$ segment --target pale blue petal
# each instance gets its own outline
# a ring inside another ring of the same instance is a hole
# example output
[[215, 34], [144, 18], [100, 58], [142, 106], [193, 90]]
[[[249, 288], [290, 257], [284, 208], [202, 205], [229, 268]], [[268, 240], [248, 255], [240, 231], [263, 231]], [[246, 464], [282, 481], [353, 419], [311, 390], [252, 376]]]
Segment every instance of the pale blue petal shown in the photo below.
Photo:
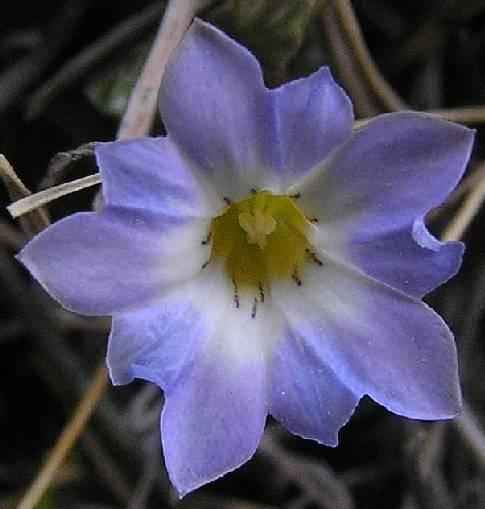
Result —
[[278, 141], [275, 135], [271, 101], [265, 87], [259, 63], [249, 51], [209, 24], [196, 19], [173, 55], [164, 75], [160, 92], [160, 106], [162, 119], [169, 134], [185, 153], [201, 170], [222, 196], [232, 199], [248, 195], [252, 188], [270, 188], [276, 180], [273, 169], [278, 167]]
[[465, 246], [460, 242], [440, 242], [429, 233], [422, 220], [418, 218], [411, 227], [370, 239], [365, 243], [351, 244], [352, 260], [357, 266], [362, 268], [371, 276], [384, 281], [394, 287], [408, 294], [420, 297], [426, 294], [456, 274], [460, 267]]
[[96, 148], [96, 156], [103, 182], [103, 194], [106, 204], [110, 206], [146, 209], [183, 217], [209, 217], [215, 214], [218, 201], [208, 195], [208, 191], [202, 187], [196, 178], [195, 173], [184, 159], [176, 145], [167, 136], [157, 138], [141, 138], [100, 144]]
[[[204, 350], [194, 360], [190, 370], [186, 370], [174, 385], [166, 392], [161, 424], [163, 446], [166, 465], [172, 482], [182, 496], [208, 482], [212, 481], [245, 463], [256, 452], [264, 429], [266, 410], [265, 361], [260, 355], [244, 361], [236, 362], [225, 357], [222, 353], [227, 347], [221, 344], [221, 348]], [[224, 341], [222, 330], [220, 341]], [[242, 330], [239, 334], [244, 342]]]
[[458, 376], [456, 350], [452, 335], [443, 320], [423, 303], [326, 259], [323, 266], [310, 269], [302, 277], [302, 285], [293, 289], [293, 296], [283, 295], [279, 297], [281, 309], [286, 315], [294, 330], [304, 338], [309, 348], [356, 394], [367, 394], [394, 413], [417, 419], [442, 419], [454, 417], [460, 410], [461, 401]]
[[323, 67], [308, 77], [293, 81], [271, 91], [275, 114], [275, 118], [281, 154], [280, 171], [287, 184], [293, 183], [295, 179], [319, 163], [344, 141], [352, 133], [353, 115], [352, 105], [346, 94], [334, 81], [327, 67]]
[[[207, 255], [201, 247], [201, 240], [206, 235], [203, 224], [195, 222], [185, 224], [181, 219], [137, 209], [117, 209], [107, 208], [98, 213], [84, 212], [75, 214], [59, 221], [45, 230], [28, 243], [18, 256], [20, 260], [47, 291], [67, 309], [89, 315], [107, 315], [135, 306], [140, 306], [146, 301], [159, 295], [178, 282], [185, 280], [198, 272]], [[192, 256], [183, 258], [188, 249]]]
[[[462, 249], [459, 245], [434, 242], [419, 222], [426, 212], [440, 204], [457, 184], [468, 162], [473, 140], [473, 130], [425, 114], [405, 112], [380, 116], [355, 133], [345, 145], [318, 170], [295, 187], [293, 191], [301, 193], [299, 204], [308, 216], [319, 220], [318, 247], [334, 256], [355, 265], [368, 274], [412, 295], [420, 296], [453, 275], [459, 265]], [[413, 246], [413, 241], [424, 248], [420, 250]]]
[[114, 316], [108, 345], [107, 364], [112, 382], [117, 385], [129, 383], [135, 378], [143, 379], [156, 384], [165, 390], [172, 385], [183, 368], [190, 365], [199, 345], [202, 334], [199, 314], [195, 310], [190, 301], [182, 302], [172, 302], [165, 300], [157, 300], [148, 306]]
[[269, 412], [290, 431], [303, 437], [313, 439], [327, 445], [336, 446], [338, 441], [338, 430], [349, 420], [360, 398], [349, 390], [320, 357], [320, 351], [315, 352], [302, 336], [288, 329], [284, 338], [278, 342], [271, 363]]

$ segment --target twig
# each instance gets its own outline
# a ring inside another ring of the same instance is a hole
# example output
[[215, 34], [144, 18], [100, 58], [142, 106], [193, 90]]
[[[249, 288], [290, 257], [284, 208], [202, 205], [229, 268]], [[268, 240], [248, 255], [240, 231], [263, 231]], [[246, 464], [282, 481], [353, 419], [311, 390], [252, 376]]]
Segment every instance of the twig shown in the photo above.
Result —
[[[147, 456], [143, 470], [139, 479], [136, 484], [131, 497], [127, 505], [127, 509], [137, 509], [148, 506], [147, 502], [154, 485], [159, 475], [159, 454], [157, 445], [154, 444]], [[157, 458], [152, 457], [157, 454]], [[158, 434], [154, 434], [155, 438]]]
[[[16, 200], [20, 198], [27, 198], [31, 196], [31, 192], [23, 183], [17, 175], [12, 167], [4, 155], [0, 154], [0, 178], [5, 184], [11, 200]], [[36, 210], [21, 220], [21, 224], [24, 230], [30, 234], [36, 234], [49, 225], [49, 220], [45, 210], [35, 206]]]
[[[150, 128], [156, 104], [156, 95], [163, 71], [170, 54], [183, 35], [194, 14], [196, 8], [202, 5], [203, 1], [194, 1], [190, 3], [191, 8], [187, 9], [187, 3], [170, 1], [169, 10], [163, 20], [153, 47], [141, 76], [133, 92], [117, 138], [146, 134]], [[107, 373], [104, 365], [99, 367], [68, 425], [64, 429], [46, 462], [19, 505], [19, 509], [31, 509], [40, 500], [52, 481], [57, 470], [87, 423], [89, 417], [94, 410], [107, 385]], [[101, 179], [98, 173], [36, 193], [34, 200], [29, 200], [29, 196], [10, 205], [8, 209], [13, 217], [17, 217], [41, 205], [65, 195], [99, 183]], [[163, 45], [172, 43], [170, 52]], [[158, 65], [162, 65], [162, 72], [154, 67]]]
[[[98, 172], [91, 175], [72, 181], [52, 187], [16, 201], [7, 207], [13, 218], [19, 217], [37, 208], [47, 204], [55, 200], [64, 196], [78, 191], [101, 183], [101, 178]], [[362, 127], [373, 119], [367, 118], [359, 120], [354, 123], [354, 129]], [[442, 116], [446, 118], [446, 112], [450, 110], [442, 110]]]
[[297, 461], [293, 455], [285, 451], [271, 435], [271, 430], [267, 429], [260, 446], [260, 451], [271, 460], [272, 463], [280, 469], [289, 480], [301, 488], [303, 492], [311, 498], [313, 502], [326, 509], [352, 509], [354, 505], [349, 493], [343, 485], [338, 481], [333, 473], [321, 463], [317, 480], [310, 473], [307, 465], [302, 462]]
[[74, 413], [55, 444], [38, 474], [19, 504], [17, 509], [32, 509], [40, 500], [52, 481], [58, 469], [72, 448], [87, 423], [107, 385], [108, 380], [106, 367], [103, 365], [98, 367], [89, 386], [80, 401]]
[[471, 451], [482, 468], [485, 468], [485, 436], [467, 404], [464, 402], [462, 413], [451, 422], [454, 427], [459, 433], [469, 447]]
[[[204, 508], [233, 509], [275, 509], [275, 505], [270, 505], [252, 500], [243, 499], [233, 494], [229, 494], [225, 495], [201, 491], [191, 500], [193, 501], [190, 507], [197, 508]], [[297, 509], [306, 507], [302, 505], [284, 505], [289, 509]], [[175, 504], [170, 507], [189, 507], [186, 505], [179, 505]]]
[[[485, 199], [485, 178], [482, 178], [477, 184], [469, 193], [465, 199], [461, 207], [446, 227], [442, 235], [442, 239], [446, 241], [459, 240], [464, 234], [466, 230], [480, 209]], [[482, 163], [476, 171], [481, 173], [485, 167], [485, 163]]]
[[445, 207], [450, 205], [456, 202], [476, 187], [485, 177], [485, 165], [483, 165], [464, 178], [452, 193], [449, 195], [444, 203], [438, 207], [430, 211], [426, 216], [427, 221], [432, 221], [440, 215]]
[[130, 498], [130, 485], [127, 481], [117, 465], [102, 445], [100, 440], [90, 429], [85, 429], [81, 438], [82, 445], [91, 460], [94, 464], [98, 474], [102, 480], [121, 504], [126, 505]]
[[25, 235], [20, 231], [15, 228], [4, 220], [0, 218], [0, 243], [7, 245], [12, 248], [16, 250], [20, 250], [24, 245], [27, 239]]
[[464, 106], [466, 107], [451, 108], [430, 110], [429, 113], [433, 113], [445, 119], [459, 123], [468, 124], [485, 123], [485, 106]]
[[[448, 241], [461, 239], [485, 200], [485, 178], [482, 178], [475, 188], [472, 188], [458, 212], [450, 222], [442, 235], [442, 239]], [[467, 404], [463, 402], [463, 407], [462, 414], [454, 419], [451, 423], [470, 447], [481, 467], [485, 467], [485, 436], [478, 425]], [[485, 167], [485, 163], [482, 163], [476, 171], [482, 172]]]
[[[464, 124], [470, 124], [485, 123], [485, 106], [478, 106], [474, 107], [450, 108], [439, 109], [435, 109], [424, 111], [426, 113], [433, 114], [443, 119]], [[354, 122], [353, 128], [356, 129], [362, 127], [373, 119], [371, 118], [363, 118]]]
[[160, 18], [161, 6], [159, 0], [135, 15], [124, 21], [85, 49], [68, 62], [52, 77], [43, 84], [29, 99], [26, 110], [26, 118], [31, 120], [40, 114], [52, 99], [61, 89], [74, 83], [85, 75], [87, 70], [111, 55], [115, 50], [135, 39], [140, 33], [148, 28]]
[[76, 161], [82, 158], [94, 155], [94, 150], [98, 142], [88, 142], [72, 150], [57, 153], [51, 160], [48, 167], [46, 175], [43, 178], [39, 185], [39, 190], [51, 188], [57, 184], [61, 178], [67, 166]]
[[374, 62], [366, 45], [359, 25], [349, 0], [333, 0], [340, 22], [355, 56], [356, 61], [359, 65], [368, 83], [371, 90], [387, 109], [391, 111], [397, 111], [408, 108], [404, 102], [396, 93], [384, 78]]
[[369, 95], [369, 87], [356, 66], [348, 43], [345, 39], [342, 33], [342, 29], [336, 17], [334, 4], [330, 3], [322, 11], [322, 20], [324, 27], [324, 31], [336, 69], [344, 87], [348, 92], [353, 101], [356, 112], [359, 117], [372, 117], [380, 112], [373, 99]]
[[19, 217], [25, 214], [64, 196], [101, 183], [101, 178], [99, 172], [91, 175], [50, 188], [28, 196], [17, 201], [8, 206], [7, 209], [13, 218]]
[[[79, 353], [65, 338], [63, 327], [59, 325], [53, 314], [57, 308], [37, 286], [30, 286], [18, 274], [18, 268], [11, 257], [0, 249], [0, 285], [4, 293], [4, 300], [10, 303], [11, 307], [16, 310], [16, 315], [26, 329], [28, 336], [36, 342], [39, 354], [34, 357], [39, 374], [50, 387], [53, 394], [66, 405], [70, 407], [78, 401], [89, 384], [89, 374]], [[99, 404], [93, 418], [97, 431], [112, 454], [119, 461], [123, 458], [130, 457], [130, 473], [141, 467], [144, 461], [134, 432], [109, 393], [105, 393]], [[162, 490], [162, 483], [157, 483], [155, 489]]]
[[[117, 138], [122, 139], [147, 134], [151, 126], [156, 109], [157, 95], [160, 82], [167, 62], [171, 53], [179, 42], [197, 10], [207, 4], [207, 0], [192, 0], [185, 2], [178, 2], [171, 0], [168, 7], [141, 75], [131, 95], [128, 106], [121, 123]], [[61, 197], [97, 184], [101, 183], [100, 174], [96, 173], [37, 193], [13, 203], [7, 208], [14, 219], [26, 213]]]
[[45, 43], [41, 45], [30, 55], [13, 63], [0, 77], [0, 111], [4, 111], [8, 107], [41, 76], [48, 67], [65, 48], [69, 40], [76, 32], [75, 28], [84, 15], [89, 2], [76, 0], [70, 0], [63, 3], [62, 8], [52, 16], [52, 21]]
[[381, 482], [390, 478], [397, 478], [402, 475], [403, 466], [402, 465], [398, 458], [396, 458], [387, 462], [374, 464], [374, 463], [356, 466], [346, 471], [340, 472], [339, 476], [343, 483], [349, 488], [354, 488], [358, 486], [366, 484], [371, 485], [377, 482]]
[[427, 481], [432, 475], [442, 455], [446, 427], [444, 423], [440, 422], [430, 424], [430, 428], [427, 430], [426, 435], [418, 450], [416, 455], [417, 473], [422, 481]]
[[208, 0], [187, 0], [183, 2], [170, 0], [166, 9], [165, 15], [157, 33], [155, 40], [140, 76], [130, 97], [126, 111], [117, 134], [117, 139], [126, 139], [148, 133], [150, 129], [155, 115], [158, 91], [161, 79], [172, 52], [180, 42], [186, 30], [190, 24], [197, 10], [206, 4]]

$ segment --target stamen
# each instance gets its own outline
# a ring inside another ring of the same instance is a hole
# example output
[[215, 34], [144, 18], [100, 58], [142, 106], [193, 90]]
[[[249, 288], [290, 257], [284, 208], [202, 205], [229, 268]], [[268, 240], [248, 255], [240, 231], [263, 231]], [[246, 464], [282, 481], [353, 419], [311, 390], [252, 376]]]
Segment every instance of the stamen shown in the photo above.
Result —
[[223, 197], [224, 202], [228, 205], [232, 205], [233, 202], [228, 198], [227, 197]]
[[299, 199], [301, 197], [301, 193], [297, 193], [290, 196], [290, 197], [294, 199]]
[[305, 249], [311, 249], [305, 234], [312, 226], [290, 195], [275, 195], [265, 190], [259, 191], [251, 190], [251, 194], [243, 200], [232, 202], [225, 197], [227, 206], [219, 215], [213, 218], [210, 224], [211, 235], [210, 239], [211, 253], [210, 260], [222, 263], [227, 276], [238, 286], [235, 290], [236, 296], [241, 296], [241, 292], [251, 291], [261, 304], [265, 301], [265, 293], [274, 279], [288, 279], [292, 277], [297, 284], [300, 279], [297, 273], [310, 261]]
[[240, 304], [240, 303], [237, 286], [234, 278], [232, 278], [232, 282], [234, 287], [234, 301], [237, 309], [238, 308], [239, 310]]
[[206, 245], [210, 243], [211, 235], [211, 233], [210, 230], [206, 238], [206, 239], [201, 242], [201, 245]]
[[317, 223], [319, 222], [318, 218], [315, 217], [308, 220], [312, 223]]
[[318, 266], [323, 266], [324, 262], [318, 258], [316, 254], [308, 249], [306, 249], [306, 252]]
[[296, 268], [293, 274], [291, 276], [292, 280], [298, 285], [296, 286], [301, 286], [302, 284], [302, 282], [297, 273]]
[[206, 268], [209, 265], [210, 261], [209, 259], [207, 262], [206, 260], [206, 262], [202, 264], [201, 268], [202, 270]]
[[257, 312], [257, 306], [258, 302], [257, 298], [255, 298], [251, 313], [251, 317], [253, 320], [256, 316]]

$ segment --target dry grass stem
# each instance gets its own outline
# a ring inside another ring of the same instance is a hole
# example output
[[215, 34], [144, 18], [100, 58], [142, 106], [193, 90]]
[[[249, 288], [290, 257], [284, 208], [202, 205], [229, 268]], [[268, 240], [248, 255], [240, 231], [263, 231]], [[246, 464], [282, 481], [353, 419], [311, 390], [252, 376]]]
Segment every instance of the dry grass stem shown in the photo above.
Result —
[[404, 102], [392, 88], [382, 75], [376, 65], [365, 43], [360, 27], [349, 0], [333, 0], [335, 9], [343, 30], [348, 39], [349, 44], [353, 52], [355, 60], [359, 64], [363, 75], [367, 81], [370, 89], [384, 106], [391, 111], [398, 111], [408, 108]]
[[464, 402], [462, 413], [452, 421], [452, 424], [459, 433], [474, 455], [475, 458], [482, 468], [485, 468], [485, 436], [478, 423], [473, 413]]
[[431, 110], [428, 112], [438, 115], [443, 118], [452, 121], [465, 124], [478, 124], [485, 123], [485, 106], [465, 106], [465, 107]]
[[53, 187], [25, 197], [13, 203], [6, 208], [14, 219], [21, 216], [53, 201], [67, 195], [101, 183], [101, 178], [99, 172], [91, 175]]
[[150, 131], [157, 107], [157, 99], [160, 82], [171, 54], [180, 42], [185, 32], [189, 26], [197, 10], [204, 6], [208, 2], [204, 0], [187, 0], [183, 2], [171, 0], [166, 9], [163, 20], [142, 71], [132, 93], [125, 113], [117, 134], [117, 139], [125, 139], [146, 134]]
[[[31, 193], [16, 174], [13, 168], [3, 154], [0, 154], [0, 177], [6, 187], [11, 200], [15, 200], [27, 198], [31, 196]], [[46, 211], [41, 208], [41, 205], [35, 207], [35, 210], [21, 221], [22, 228], [29, 234], [35, 234], [39, 232], [49, 225], [49, 219]]]
[[[482, 178], [475, 187], [471, 189], [457, 213], [448, 224], [442, 235], [442, 240], [449, 241], [458, 240], [462, 238], [466, 230], [473, 220], [480, 209], [485, 199], [485, 178]], [[485, 167], [485, 163], [482, 163], [476, 171], [481, 173]]]
[[91, 381], [89, 386], [81, 399], [72, 416], [59, 437], [54, 447], [48, 455], [42, 467], [17, 507], [17, 509], [33, 509], [39, 502], [52, 482], [59, 468], [83, 431], [99, 400], [103, 394], [107, 384], [107, 371], [104, 365], [98, 367]]

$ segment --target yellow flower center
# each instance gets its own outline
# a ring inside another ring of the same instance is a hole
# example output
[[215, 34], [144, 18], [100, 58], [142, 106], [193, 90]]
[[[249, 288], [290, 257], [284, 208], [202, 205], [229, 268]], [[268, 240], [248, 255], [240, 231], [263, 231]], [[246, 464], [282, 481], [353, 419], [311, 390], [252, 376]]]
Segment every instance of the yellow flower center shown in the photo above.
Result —
[[214, 218], [210, 224], [210, 236], [212, 248], [209, 260], [222, 262], [228, 275], [232, 280], [237, 288], [261, 289], [277, 278], [292, 278], [301, 285], [298, 274], [311, 251], [305, 235], [311, 225], [295, 203], [295, 199], [288, 195], [275, 195], [268, 191], [260, 191], [241, 201], [230, 203], [221, 215]]

